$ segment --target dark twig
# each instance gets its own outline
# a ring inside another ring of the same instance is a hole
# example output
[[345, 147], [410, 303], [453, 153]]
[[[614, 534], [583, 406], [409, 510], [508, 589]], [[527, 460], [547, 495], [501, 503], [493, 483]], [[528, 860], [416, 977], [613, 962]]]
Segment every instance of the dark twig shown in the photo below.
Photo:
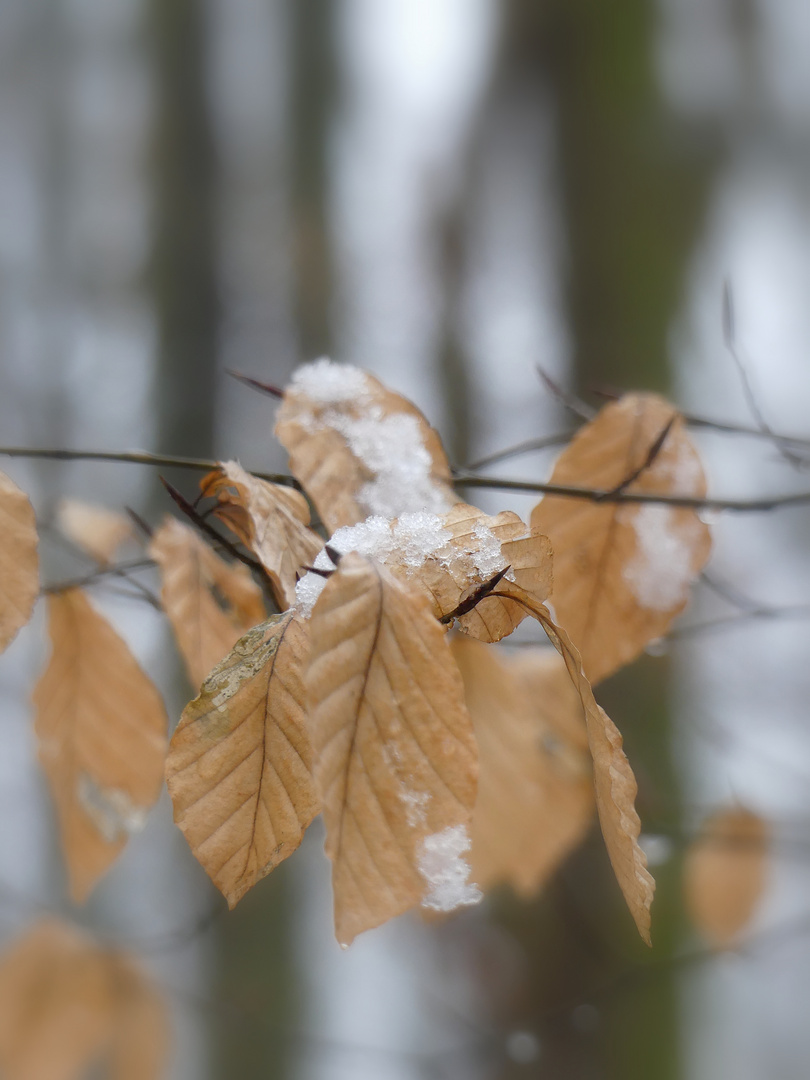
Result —
[[721, 630], [732, 628], [736, 625], [751, 620], [785, 620], [810, 616], [810, 603], [802, 604], [744, 609], [734, 614], [674, 628], [667, 635], [667, 640], [674, 641], [686, 639]]
[[542, 450], [562, 445], [568, 442], [575, 432], [570, 431], [551, 436], [527, 440], [478, 459], [466, 466], [470, 472], [529, 452]]
[[493, 591], [510, 568], [506, 566], [486, 581], [476, 586], [472, 591], [457, 607], [440, 618], [441, 623], [447, 625], [471, 611], [480, 602]]
[[673, 414], [652, 444], [642, 463], [613, 489], [606, 494], [605, 498], [623, 493], [636, 480], [647, 470], [652, 466], [662, 449], [668, 435], [678, 415]]
[[153, 535], [153, 530], [150, 524], [139, 514], [132, 507], [124, 507], [125, 511], [137, 528], [147, 539], [151, 539]]
[[111, 575], [126, 578], [130, 583], [135, 584], [135, 582], [127, 576], [134, 571], [155, 566], [154, 560], [147, 558], [140, 559], [114, 565], [97, 567], [94, 571], [80, 577], [44, 586], [41, 590], [42, 595], [54, 594], [73, 588], [79, 588], [96, 583], [100, 578]]
[[238, 381], [251, 388], [279, 399], [283, 398], [285, 392], [274, 385], [262, 382], [252, 377], [227, 369], [226, 373]]
[[590, 421], [597, 411], [588, 405], [578, 397], [564, 390], [537, 362], [534, 367], [540, 378], [552, 395], [556, 398], [571, 412], [583, 421]]
[[737, 342], [735, 309], [731, 284], [727, 279], [723, 285], [722, 308], [722, 320], [724, 341], [737, 370], [744, 396], [749, 409], [762, 434], [773, 440], [774, 445], [783, 458], [795, 466], [807, 465], [807, 460], [792, 452], [774, 432], [766, 420], [757, 400], [745, 365], [740, 354]]
[[201, 516], [187, 499], [162, 476], [159, 478], [170, 496], [179, 508], [196, 526], [202, 532], [222, 548], [253, 571], [259, 574], [271, 590], [272, 595], [276, 596], [271, 579], [260, 562], [243, 552], [215, 529]]

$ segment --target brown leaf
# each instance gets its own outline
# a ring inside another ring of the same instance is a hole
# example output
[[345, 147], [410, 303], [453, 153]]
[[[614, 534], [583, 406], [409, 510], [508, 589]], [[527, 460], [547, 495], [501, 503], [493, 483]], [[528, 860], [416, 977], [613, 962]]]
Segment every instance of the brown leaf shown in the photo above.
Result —
[[[550, 542], [537, 530], [529, 530], [523, 521], [510, 510], [491, 517], [471, 505], [457, 503], [440, 521], [450, 537], [449, 548], [427, 558], [416, 571], [405, 571], [430, 593], [435, 617], [442, 618], [454, 611], [469, 592], [488, 580], [499, 570], [510, 566], [509, 578], [542, 603], [551, 589], [552, 562]], [[491, 595], [481, 600], [471, 611], [457, 619], [456, 625], [468, 635], [485, 642], [496, 642], [511, 633], [525, 617], [526, 611], [521, 605], [503, 596]]]
[[133, 535], [132, 522], [125, 514], [75, 499], [62, 498], [57, 506], [55, 516], [57, 528], [73, 543], [103, 565], [109, 564], [122, 543]]
[[274, 432], [289, 454], [291, 471], [306, 490], [330, 532], [373, 515], [391, 518], [410, 512], [444, 513], [455, 501], [449, 466], [438, 435], [414, 405], [360, 369], [321, 360], [298, 369], [285, 393]]
[[233, 908], [247, 891], [299, 846], [304, 831], [319, 810], [311, 778], [311, 752], [305, 721], [302, 669], [306, 659], [306, 631], [300, 620], [289, 612], [269, 619], [244, 636], [204, 682], [199, 696], [187, 706], [171, 741], [166, 773], [175, 818], [194, 854]]
[[89, 1066], [100, 1059], [108, 1044], [114, 1021], [114, 1005], [107, 958], [93, 943], [77, 930], [54, 919], [37, 925], [11, 946], [0, 961], [0, 1069], [5, 1080], [81, 1080]]
[[280, 609], [288, 608], [295, 600], [295, 585], [300, 570], [311, 563], [323, 546], [321, 538], [309, 528], [310, 516], [308, 504], [303, 495], [291, 488], [261, 480], [246, 472], [237, 461], [220, 463], [217, 470], [207, 475], [200, 484], [203, 494], [218, 497], [216, 516], [226, 524], [246, 548], [252, 552], [261, 563], [272, 581]]
[[165, 1074], [170, 1039], [166, 1003], [153, 984], [126, 954], [119, 952], [109, 956], [114, 990], [115, 1020], [112, 1042], [109, 1052], [109, 1080], [157, 1080]]
[[0, 579], [0, 653], [10, 644], [21, 627], [30, 620], [39, 591], [39, 574], [36, 521], [33, 509], [26, 495], [5, 474], [0, 473]]
[[423, 595], [392, 576], [385, 568], [353, 552], [343, 557], [316, 604], [311, 619], [311, 661], [307, 680], [316, 787], [321, 794], [327, 834], [326, 851], [332, 860], [337, 940], [346, 945], [358, 934], [418, 904], [443, 911], [477, 901], [481, 893], [467, 882], [468, 867], [462, 858], [469, 844], [467, 830], [475, 797], [477, 758], [471, 723], [463, 699], [463, 685], [443, 633]]
[[216, 663], [222, 660], [241, 636], [266, 617], [262, 594], [245, 566], [225, 562], [187, 525], [167, 515], [163, 525], [154, 533], [148, 553], [158, 563], [162, 578], [161, 600], [172, 627], [192, 685], [198, 687]]
[[163, 1073], [168, 1037], [164, 1002], [126, 954], [107, 951], [72, 926], [49, 918], [30, 929], [0, 958], [0, 1069], [5, 1080], [77, 1080], [88, 1075], [88, 1067], [109, 1059], [109, 1080], [158, 1080]]
[[560, 657], [550, 650], [533, 650], [504, 661], [501, 652], [464, 637], [455, 637], [450, 646], [463, 677], [467, 704], [472, 718], [479, 751], [478, 795], [473, 816], [470, 861], [474, 878], [484, 890], [506, 880], [525, 898], [535, 895], [587, 833], [595, 810], [590, 756], [580, 700]]
[[602, 708], [596, 703], [591, 686], [583, 671], [580, 654], [564, 629], [555, 623], [545, 606], [536, 602], [516, 586], [503, 581], [497, 591], [511, 595], [524, 604], [529, 612], [539, 621], [562, 658], [582, 703], [593, 765], [593, 778], [598, 815], [608, 854], [617, 880], [644, 943], [650, 944], [650, 909], [656, 884], [647, 869], [646, 858], [638, 842], [641, 826], [635, 807], [637, 786], [634, 775], [622, 747], [622, 738], [618, 730]]
[[759, 816], [740, 806], [717, 811], [706, 820], [686, 853], [683, 872], [684, 900], [692, 921], [703, 936], [717, 948], [728, 948], [736, 943], [752, 918], [763, 894], [767, 877], [770, 828]]
[[124, 846], [129, 835], [143, 827], [146, 814], [159, 795], [165, 754], [167, 719], [160, 696], [123, 641], [104, 618], [93, 609], [82, 590], [72, 589], [48, 596], [49, 626], [53, 654], [34, 691], [35, 729], [39, 742], [39, 759], [45, 771], [57, 809], [72, 898], [81, 903]]
[[[579, 649], [588, 678], [595, 684], [635, 658], [649, 642], [663, 635], [687, 602], [689, 586], [710, 556], [710, 532], [695, 511], [652, 504], [597, 503], [580, 499], [546, 496], [531, 513], [531, 525], [549, 537], [554, 553], [554, 583], [551, 595], [556, 621], [564, 627]], [[668, 423], [673, 422], [655, 459], [626, 487], [629, 492], [705, 496], [706, 486], [700, 460], [674, 407], [654, 394], [630, 394], [604, 408], [595, 419], [584, 427], [559, 457], [551, 477], [552, 483], [610, 490], [617, 488], [647, 461], [653, 447]]]

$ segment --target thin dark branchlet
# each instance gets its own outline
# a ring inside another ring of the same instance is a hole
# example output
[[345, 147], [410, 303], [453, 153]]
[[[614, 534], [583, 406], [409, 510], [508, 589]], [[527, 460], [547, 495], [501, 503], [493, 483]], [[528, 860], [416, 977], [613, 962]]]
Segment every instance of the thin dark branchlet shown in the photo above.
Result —
[[473, 590], [457, 607], [440, 618], [440, 622], [445, 625], [452, 623], [455, 619], [460, 618], [471, 611], [488, 595], [493, 591], [511, 567], [506, 566], [486, 581], [476, 586]]

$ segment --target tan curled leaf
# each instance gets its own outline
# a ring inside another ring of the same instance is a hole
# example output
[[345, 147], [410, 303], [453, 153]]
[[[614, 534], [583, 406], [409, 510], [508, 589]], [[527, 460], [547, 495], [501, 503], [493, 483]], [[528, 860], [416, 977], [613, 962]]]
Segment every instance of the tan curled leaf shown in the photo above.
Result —
[[349, 944], [355, 936], [418, 904], [442, 911], [478, 901], [481, 892], [467, 881], [469, 868], [462, 857], [470, 844], [467, 831], [476, 795], [477, 756], [470, 718], [463, 700], [463, 685], [442, 630], [422, 593], [397, 580], [382, 566], [353, 552], [343, 557], [316, 604], [311, 619], [311, 661], [307, 680], [315, 781], [323, 802], [327, 853], [332, 860], [336, 934], [340, 943]]
[[39, 571], [36, 521], [33, 509], [25, 493], [4, 474], [0, 472], [0, 651], [5, 649], [31, 617], [39, 589]]
[[289, 454], [291, 471], [306, 490], [330, 532], [361, 521], [373, 514], [392, 519], [403, 513], [425, 511], [442, 514], [455, 502], [449, 465], [437, 433], [413, 404], [358, 368], [320, 360], [298, 369], [285, 393], [274, 432]]
[[590, 755], [581, 702], [558, 653], [538, 648], [506, 661], [500, 651], [463, 637], [456, 637], [450, 645], [464, 680], [466, 700], [472, 718], [479, 751], [478, 795], [473, 816], [470, 861], [474, 878], [484, 890], [506, 880], [523, 897], [534, 896], [586, 834], [593, 818], [594, 802]]
[[0, 1072], [5, 1080], [80, 1080], [87, 1075], [88, 1067], [100, 1060], [109, 1042], [114, 1022], [114, 998], [107, 958], [97, 946], [76, 929], [55, 920], [49, 920], [38, 924], [13, 943], [0, 959]]
[[[588, 678], [595, 684], [635, 658], [649, 642], [663, 635], [687, 602], [689, 586], [710, 556], [710, 532], [695, 511], [663, 505], [597, 502], [546, 495], [531, 514], [531, 525], [550, 538], [554, 554], [554, 582], [551, 598], [557, 619], [579, 648]], [[596, 418], [584, 427], [557, 460], [550, 482], [612, 491], [639, 469], [643, 469], [626, 491], [704, 497], [707, 488], [700, 459], [674, 407], [654, 394], [630, 394], [602, 409]], [[669, 422], [673, 424], [649, 467], [642, 468]]]
[[740, 806], [717, 811], [706, 820], [686, 853], [683, 871], [684, 900], [692, 921], [703, 937], [716, 947], [725, 948], [735, 944], [752, 919], [764, 892], [768, 871], [769, 826], [758, 815]]
[[198, 696], [186, 708], [171, 741], [166, 768], [167, 781], [174, 808], [174, 818], [203, 868], [233, 907], [247, 891], [299, 846], [305, 830], [319, 809], [311, 778], [311, 752], [305, 722], [303, 672], [307, 652], [306, 627], [290, 612], [270, 618], [240, 639], [230, 654], [210, 672]]
[[56, 805], [73, 900], [82, 902], [125, 845], [128, 836], [143, 827], [148, 810], [156, 800], [161, 788], [166, 747], [167, 717], [159, 694], [114, 629], [92, 606], [81, 589], [71, 589], [48, 597], [49, 628], [52, 647], [51, 661], [34, 689], [35, 729], [39, 744], [39, 756]]
[[132, 522], [125, 514], [76, 499], [62, 498], [57, 505], [55, 519], [58, 529], [74, 544], [102, 564], [109, 564], [122, 544], [133, 535]]
[[321, 538], [309, 528], [310, 514], [306, 498], [294, 489], [259, 479], [246, 472], [237, 461], [222, 462], [217, 470], [207, 475], [200, 484], [204, 495], [217, 496], [218, 503], [215, 514], [259, 560], [271, 579], [280, 609], [288, 608], [295, 600], [295, 584], [301, 569], [311, 564], [323, 546]]
[[613, 722], [595, 701], [591, 685], [584, 673], [579, 652], [564, 629], [556, 624], [543, 604], [538, 604], [516, 586], [504, 581], [497, 589], [523, 602], [530, 614], [538, 620], [564, 661], [571, 681], [579, 696], [583, 707], [593, 769], [593, 780], [600, 825], [615, 876], [643, 940], [650, 945], [650, 910], [656, 885], [648, 871], [646, 857], [638, 842], [642, 826], [634, 805], [638, 787], [632, 769], [622, 748], [622, 737]]
[[153, 983], [139, 968], [132, 958], [121, 952], [109, 954], [114, 996], [115, 1013], [112, 1040], [108, 1053], [109, 1080], [160, 1080], [165, 1076], [170, 1040], [169, 1023], [166, 1002]]
[[[524, 522], [510, 510], [491, 517], [471, 505], [457, 503], [440, 521], [450, 537], [448, 547], [428, 558], [413, 576], [431, 595], [435, 617], [442, 618], [455, 610], [468, 594], [508, 566], [508, 578], [530, 593], [538, 603], [544, 601], [551, 588], [552, 561], [550, 543], [536, 530], [530, 531]], [[522, 606], [503, 596], [490, 595], [483, 598], [473, 609], [456, 620], [456, 626], [470, 636], [485, 642], [497, 642], [512, 632], [527, 614]]]
[[150, 543], [149, 554], [159, 565], [162, 580], [161, 599], [193, 686], [198, 686], [215, 665], [224, 657], [243, 634], [266, 617], [261, 591], [244, 565], [226, 563], [187, 525], [167, 515], [163, 524], [155, 533]]

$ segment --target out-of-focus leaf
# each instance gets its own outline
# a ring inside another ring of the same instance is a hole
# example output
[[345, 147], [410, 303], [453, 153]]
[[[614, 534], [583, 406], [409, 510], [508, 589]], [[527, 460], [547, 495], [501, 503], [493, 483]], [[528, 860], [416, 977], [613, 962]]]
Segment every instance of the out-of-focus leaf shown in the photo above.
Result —
[[300, 569], [311, 564], [323, 545], [321, 538], [309, 528], [310, 514], [306, 499], [297, 490], [259, 479], [246, 472], [236, 461], [221, 463], [217, 470], [207, 475], [200, 484], [203, 494], [217, 497], [218, 503], [215, 513], [259, 560], [272, 581], [280, 609], [288, 608], [295, 600], [295, 585]]
[[590, 756], [581, 703], [559, 654], [538, 648], [510, 660], [502, 660], [500, 651], [463, 637], [455, 637], [450, 646], [463, 677], [467, 704], [472, 718], [479, 751], [478, 795], [473, 816], [470, 861], [474, 878], [484, 890], [507, 880], [521, 896], [533, 897], [587, 833], [595, 810]]
[[125, 514], [79, 500], [64, 498], [57, 505], [55, 517], [57, 527], [74, 544], [102, 564], [106, 565], [110, 563], [122, 543], [133, 535], [132, 522]]
[[4, 474], [0, 472], [0, 652], [6, 648], [31, 617], [39, 589], [38, 539], [34, 511], [25, 493]]
[[343, 557], [316, 604], [311, 619], [311, 661], [307, 680], [316, 787], [321, 795], [327, 833], [326, 850], [333, 863], [336, 935], [341, 943], [349, 944], [356, 935], [420, 903], [429, 909], [446, 910], [478, 901], [481, 892], [467, 881], [469, 868], [462, 857], [470, 844], [467, 831], [476, 795], [477, 756], [470, 718], [463, 700], [463, 685], [440, 625], [435, 620], [425, 595], [397, 579], [383, 567], [353, 552]]
[[49, 628], [52, 647], [51, 660], [34, 690], [35, 728], [39, 743], [39, 759], [45, 771], [56, 805], [73, 900], [82, 902], [125, 845], [128, 836], [142, 828], [148, 811], [159, 795], [165, 758], [167, 719], [160, 696], [125, 644], [104, 617], [94, 610], [82, 590], [72, 589], [48, 596]]
[[330, 532], [354, 524], [373, 514], [392, 519], [403, 513], [423, 511], [442, 514], [455, 502], [449, 465], [437, 433], [413, 404], [358, 368], [320, 360], [298, 369], [285, 393], [274, 432], [290, 456], [290, 469], [309, 495]]
[[[551, 597], [558, 624], [564, 627], [579, 650], [589, 679], [595, 684], [635, 658], [649, 642], [663, 635], [687, 602], [689, 586], [710, 556], [710, 531], [693, 510], [653, 504], [597, 502], [549, 495], [543, 498], [531, 515], [531, 525], [549, 537], [554, 553], [554, 581]], [[654, 394], [630, 394], [602, 409], [596, 418], [580, 430], [556, 463], [550, 482], [612, 491], [640, 470], [626, 491], [704, 497], [706, 484], [701, 462], [677, 412], [669, 403]], [[660, 436], [671, 423], [659, 450], [649, 462]]]
[[198, 697], [187, 706], [171, 741], [166, 772], [175, 818], [197, 859], [233, 907], [248, 890], [299, 846], [304, 831], [319, 809], [311, 778], [311, 751], [305, 723], [303, 673], [307, 649], [305, 627], [292, 612], [274, 616], [245, 635], [205, 681]]
[[128, 955], [103, 949], [79, 930], [52, 918], [35, 925], [14, 942], [0, 959], [0, 1069], [5, 1080], [83, 1080], [91, 1066], [110, 1065], [103, 1073], [112, 1080], [158, 1080], [163, 1075], [168, 1039], [165, 1004]]
[[752, 919], [765, 889], [768, 867], [769, 826], [757, 815], [741, 806], [719, 810], [706, 820], [686, 853], [683, 874], [685, 904], [695, 926], [706, 939], [716, 947], [725, 948], [735, 944]]
[[583, 670], [580, 654], [564, 629], [555, 623], [545, 605], [537, 603], [517, 586], [505, 581], [498, 586], [498, 591], [523, 603], [531, 615], [538, 620], [564, 661], [571, 681], [582, 702], [593, 767], [593, 780], [600, 825], [614, 873], [644, 943], [650, 944], [650, 910], [656, 885], [648, 871], [646, 857], [638, 842], [641, 826], [635, 807], [637, 784], [631, 767], [622, 748], [622, 737], [615, 725], [594, 699], [592, 688]]
[[215, 665], [224, 657], [243, 634], [266, 617], [261, 591], [244, 565], [226, 563], [187, 525], [167, 515], [163, 524], [155, 533], [150, 543], [149, 554], [159, 564], [162, 580], [161, 599], [172, 628], [192, 685], [198, 686]]

